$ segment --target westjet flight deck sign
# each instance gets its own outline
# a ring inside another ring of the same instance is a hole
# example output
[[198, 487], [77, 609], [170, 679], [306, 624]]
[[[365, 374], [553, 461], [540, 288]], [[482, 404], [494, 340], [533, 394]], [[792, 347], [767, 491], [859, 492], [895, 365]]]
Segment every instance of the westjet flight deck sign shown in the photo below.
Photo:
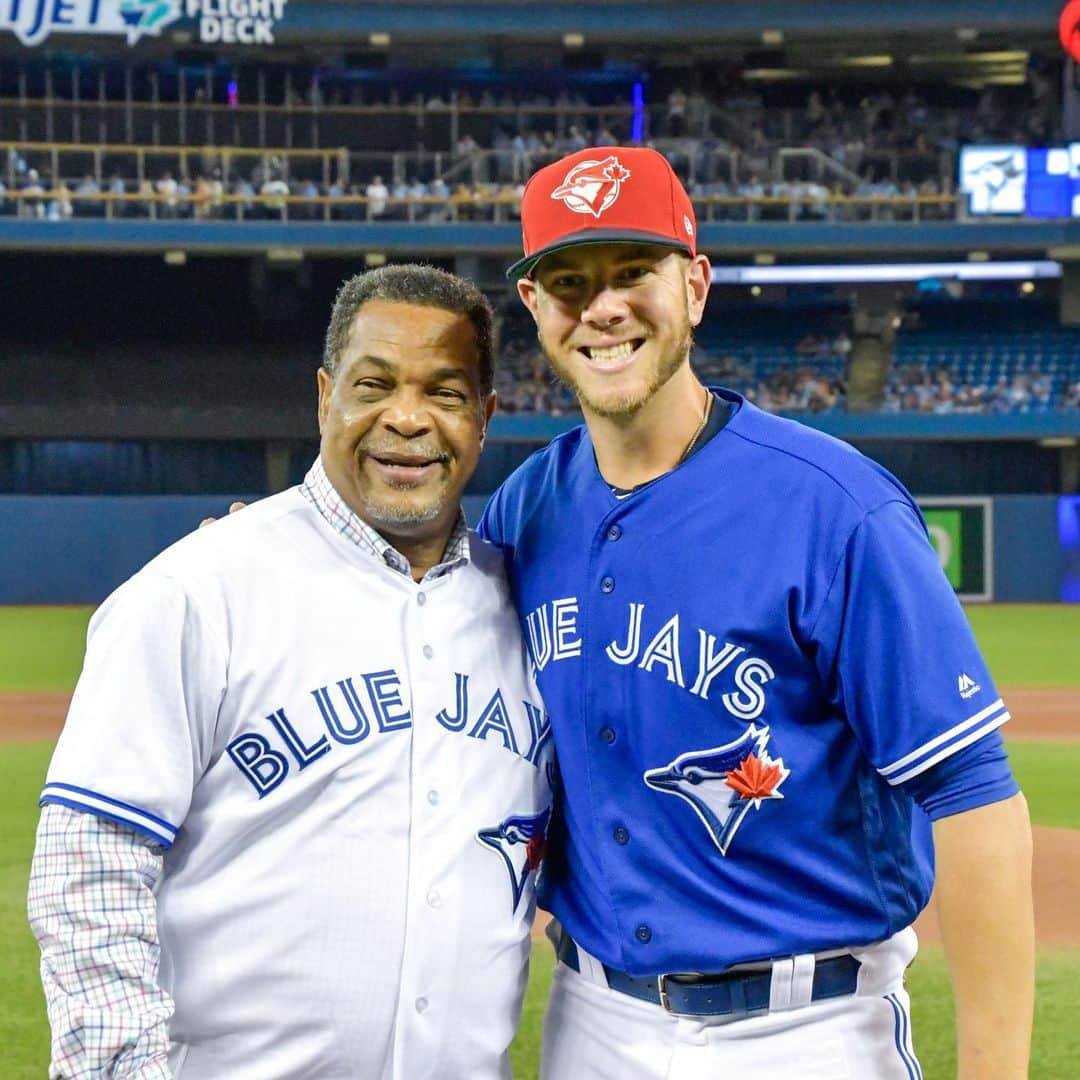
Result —
[[182, 20], [197, 20], [197, 38], [202, 43], [252, 45], [273, 45], [273, 29], [284, 16], [287, 0], [0, 0], [0, 31], [11, 30], [26, 46], [38, 46], [53, 33], [124, 36], [131, 46], [144, 37], [159, 37], [163, 30]]

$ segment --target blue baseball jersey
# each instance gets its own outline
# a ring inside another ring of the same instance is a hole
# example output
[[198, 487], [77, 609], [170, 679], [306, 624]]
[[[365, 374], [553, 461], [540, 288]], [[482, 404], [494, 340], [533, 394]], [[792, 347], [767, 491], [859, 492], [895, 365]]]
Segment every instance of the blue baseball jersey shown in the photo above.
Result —
[[731, 392], [717, 391], [736, 408], [724, 430], [674, 470], [619, 500], [599, 473], [588, 431], [577, 427], [528, 459], [491, 498], [480, 530], [506, 551], [516, 602], [554, 732], [562, 786], [541, 883], [542, 901], [584, 948], [604, 962], [633, 974], [720, 970], [734, 963], [876, 942], [909, 925], [929, 899], [933, 879], [930, 822], [904, 788], [926, 787], [927, 770], [992, 733], [1008, 718], [912, 498], [896, 479], [850, 446], [793, 422], [766, 414]]

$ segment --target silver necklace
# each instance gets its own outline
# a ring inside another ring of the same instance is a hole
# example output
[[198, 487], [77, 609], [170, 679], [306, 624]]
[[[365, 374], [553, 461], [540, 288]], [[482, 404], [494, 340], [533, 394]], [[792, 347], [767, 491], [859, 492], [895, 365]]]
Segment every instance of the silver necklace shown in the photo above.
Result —
[[707, 398], [702, 417], [700, 422], [679, 459], [678, 464], [684, 462], [691, 452], [706, 426], [711, 412], [714, 396], [711, 392], [707, 391]]

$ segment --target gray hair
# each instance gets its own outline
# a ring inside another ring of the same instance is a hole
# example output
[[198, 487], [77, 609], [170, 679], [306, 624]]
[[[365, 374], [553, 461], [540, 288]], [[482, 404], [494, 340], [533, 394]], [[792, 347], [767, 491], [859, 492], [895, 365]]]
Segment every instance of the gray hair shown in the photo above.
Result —
[[437, 308], [466, 316], [474, 326], [478, 350], [478, 371], [481, 395], [485, 397], [492, 391], [494, 376], [494, 318], [491, 305], [482, 292], [468, 280], [434, 267], [420, 264], [402, 264], [386, 266], [356, 275], [344, 282], [336, 296], [324, 346], [323, 366], [331, 377], [336, 375], [356, 315], [366, 302], [376, 300]]

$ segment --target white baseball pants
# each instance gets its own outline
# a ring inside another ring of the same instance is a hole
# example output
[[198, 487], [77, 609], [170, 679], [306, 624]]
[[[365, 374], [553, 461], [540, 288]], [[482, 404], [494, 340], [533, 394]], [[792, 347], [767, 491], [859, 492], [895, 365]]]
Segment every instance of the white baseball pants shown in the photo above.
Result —
[[810, 1003], [809, 990], [813, 975], [813, 956], [776, 961], [773, 965], [773, 1000], [787, 1007], [733, 1021], [677, 1017], [657, 1006], [608, 989], [601, 965], [579, 949], [581, 975], [562, 963], [557, 964], [545, 1020], [541, 1080], [728, 1080], [742, 1075], [767, 1080], [923, 1080], [913, 1048], [908, 997], [902, 975], [917, 951], [916, 935], [910, 927], [880, 944], [850, 951], [861, 963], [854, 995]]

